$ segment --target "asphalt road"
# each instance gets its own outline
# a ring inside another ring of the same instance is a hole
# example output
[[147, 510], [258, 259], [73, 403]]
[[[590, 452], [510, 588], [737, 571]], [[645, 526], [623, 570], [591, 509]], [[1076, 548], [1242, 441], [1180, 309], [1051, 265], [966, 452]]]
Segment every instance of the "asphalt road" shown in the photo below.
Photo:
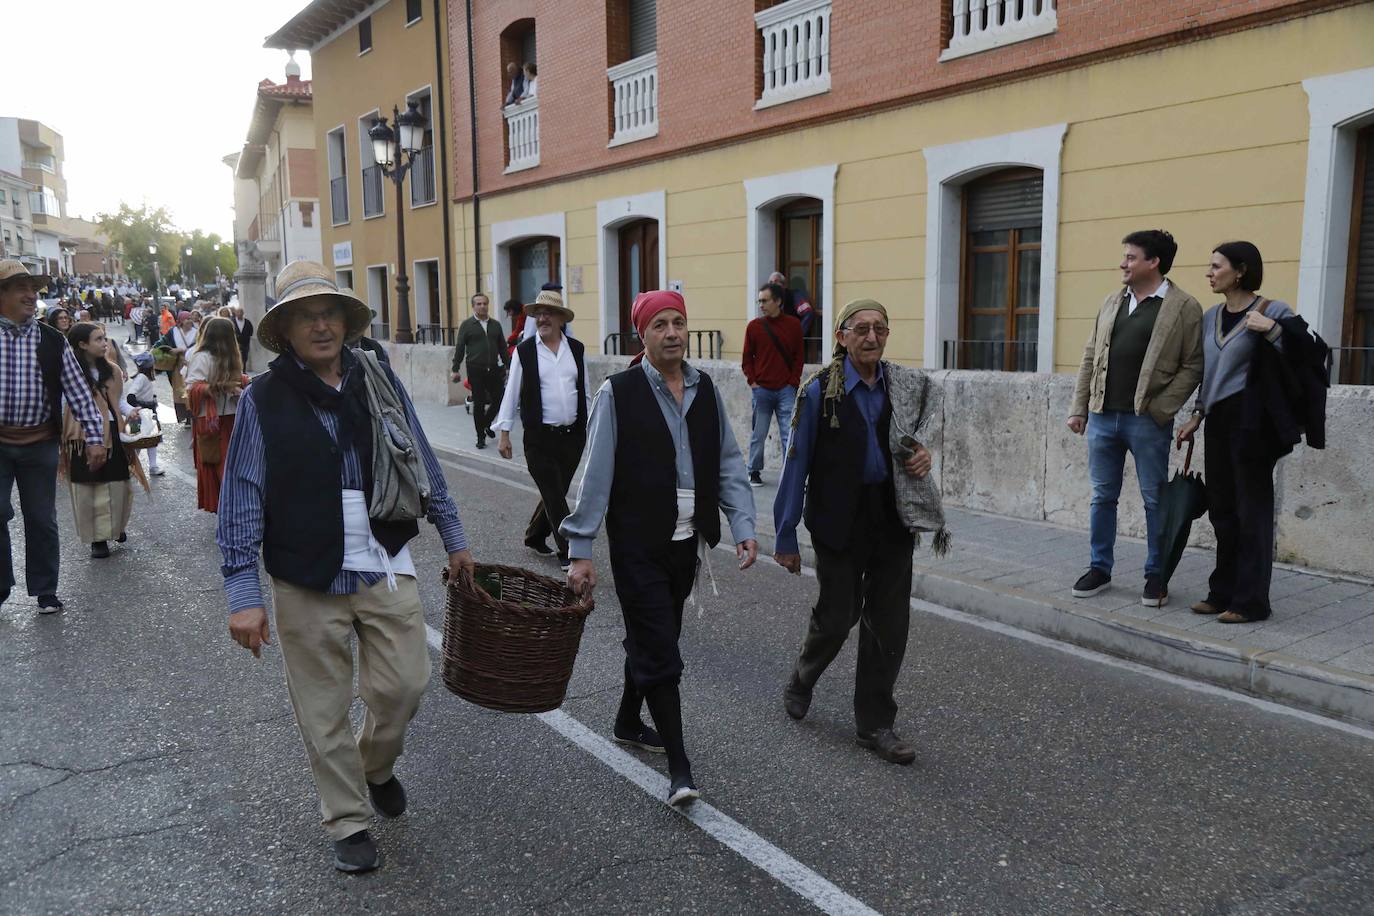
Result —
[[[7, 913], [757, 913], [815, 912], [813, 904], [537, 718], [487, 712], [446, 693], [436, 675], [397, 771], [411, 794], [411, 813], [375, 827], [385, 866], [371, 875], [348, 878], [331, 869], [303, 752], [289, 709], [275, 646], [259, 662], [227, 639], [212, 516], [195, 511], [186, 433], [176, 431], [162, 461], [175, 470], [138, 499], [128, 543], [98, 562], [76, 541], [62, 496], [64, 615], [41, 618], [23, 595], [0, 608], [0, 911]], [[743, 573], [721, 552], [713, 564], [719, 597], [703, 582], [700, 611], [688, 607], [683, 691], [689, 748], [706, 802], [755, 835], [763, 851], [781, 850], [855, 900], [883, 913], [1370, 913], [1374, 909], [1374, 740], [930, 614], [914, 613], [910, 649], [899, 687], [899, 731], [919, 748], [914, 767], [888, 765], [852, 744], [852, 644], [822, 681], [809, 719], [795, 724], [781, 711], [780, 692], [814, 597], [815, 579], [788, 576], [770, 562]], [[521, 548], [521, 527], [534, 501], [520, 467], [454, 459], [448, 475], [479, 559], [558, 569]], [[618, 698], [622, 659], [619, 612], [603, 551], [597, 564], [604, 577], [563, 711], [595, 733], [608, 734]], [[415, 549], [428, 621], [442, 629], [441, 545], [427, 526]]]

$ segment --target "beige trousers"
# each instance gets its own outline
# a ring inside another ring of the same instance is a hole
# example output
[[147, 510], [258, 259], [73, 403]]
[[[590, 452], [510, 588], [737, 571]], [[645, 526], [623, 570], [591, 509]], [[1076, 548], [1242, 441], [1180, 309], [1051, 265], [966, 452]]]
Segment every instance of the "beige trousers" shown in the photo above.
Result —
[[[390, 592], [384, 579], [351, 595], [328, 595], [273, 578], [276, 625], [291, 703], [306, 748], [319, 798], [324, 829], [336, 841], [369, 827], [373, 814], [364, 782], [383, 783], [393, 776], [393, 765], [402, 752], [406, 726], [417, 712], [431, 672], [423, 613], [414, 577], [398, 576], [396, 592]], [[353, 696], [353, 655], [349, 638], [356, 633], [358, 644], [358, 693], [367, 708], [360, 731], [355, 738], [348, 718]]]

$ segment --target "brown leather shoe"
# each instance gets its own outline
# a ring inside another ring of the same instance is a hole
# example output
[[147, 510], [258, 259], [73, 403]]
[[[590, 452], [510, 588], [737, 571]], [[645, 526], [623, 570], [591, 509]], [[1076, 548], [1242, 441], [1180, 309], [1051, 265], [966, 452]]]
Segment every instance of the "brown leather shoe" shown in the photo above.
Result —
[[1225, 611], [1216, 618], [1219, 623], [1228, 624], [1256, 623], [1260, 621], [1250, 619], [1234, 611]]
[[1213, 615], [1223, 613], [1223, 609], [1215, 606], [1204, 600], [1191, 605], [1191, 609], [1194, 613], [1202, 615]]
[[896, 736], [893, 729], [877, 729], [871, 732], [861, 732], [856, 735], [856, 742], [859, 746], [873, 750], [878, 756], [887, 761], [899, 764], [910, 764], [914, 761], [916, 754], [913, 746]]

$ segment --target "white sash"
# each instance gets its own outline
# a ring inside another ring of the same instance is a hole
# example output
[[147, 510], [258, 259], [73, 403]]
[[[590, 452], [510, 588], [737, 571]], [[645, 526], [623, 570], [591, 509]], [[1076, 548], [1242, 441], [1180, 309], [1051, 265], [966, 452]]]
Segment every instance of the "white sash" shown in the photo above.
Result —
[[344, 533], [344, 555], [342, 569], [359, 572], [385, 573], [389, 591], [396, 591], [396, 575], [408, 575], [415, 578], [416, 573], [411, 554], [406, 544], [393, 558], [387, 551], [372, 535], [365, 493], [359, 490], [343, 489], [342, 494]]

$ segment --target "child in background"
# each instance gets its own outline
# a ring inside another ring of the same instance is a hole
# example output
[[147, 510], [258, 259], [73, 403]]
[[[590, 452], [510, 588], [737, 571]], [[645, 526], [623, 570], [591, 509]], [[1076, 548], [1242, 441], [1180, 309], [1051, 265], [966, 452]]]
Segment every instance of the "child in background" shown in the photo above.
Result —
[[[125, 404], [121, 405], [126, 417], [136, 418], [140, 409], [149, 409], [157, 413], [157, 400], [154, 388], [154, 358], [150, 352], [136, 353], [132, 358], [136, 370], [125, 387]], [[148, 468], [150, 476], [164, 476], [165, 472], [158, 464], [156, 446], [146, 449], [148, 460]]]

